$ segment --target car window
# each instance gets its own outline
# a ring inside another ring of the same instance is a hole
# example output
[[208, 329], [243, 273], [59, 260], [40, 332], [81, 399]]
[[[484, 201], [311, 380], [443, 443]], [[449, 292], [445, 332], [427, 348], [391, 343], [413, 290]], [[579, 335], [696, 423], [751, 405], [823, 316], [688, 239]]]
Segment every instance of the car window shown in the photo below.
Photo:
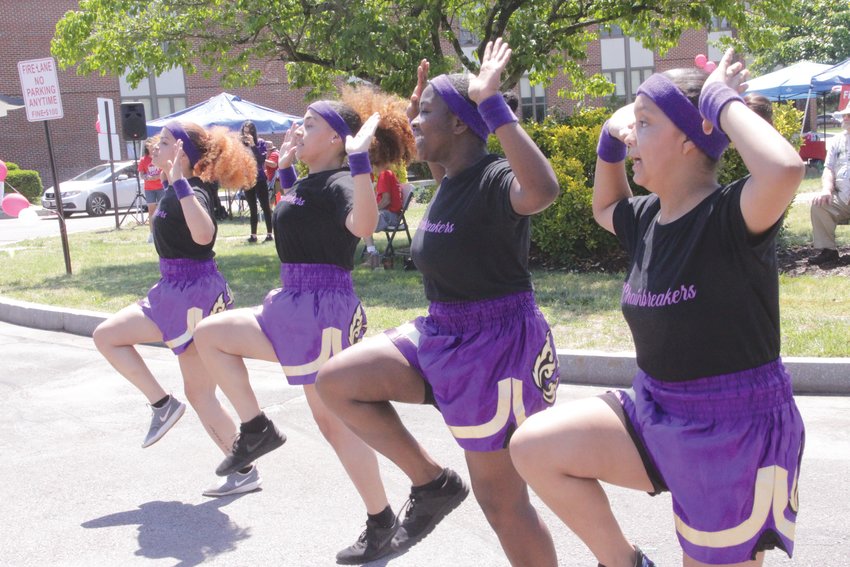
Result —
[[101, 164], [90, 169], [71, 179], [74, 181], [83, 181], [87, 180], [101, 176], [104, 172], [110, 168], [109, 164]]

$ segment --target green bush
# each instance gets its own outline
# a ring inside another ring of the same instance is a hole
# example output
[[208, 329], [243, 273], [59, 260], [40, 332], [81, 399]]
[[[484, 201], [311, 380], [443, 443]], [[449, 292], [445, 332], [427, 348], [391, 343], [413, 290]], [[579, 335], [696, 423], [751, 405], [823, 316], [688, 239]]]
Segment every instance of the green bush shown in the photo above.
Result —
[[569, 267], [578, 261], [594, 257], [605, 257], [617, 250], [618, 244], [614, 236], [603, 229], [595, 222], [592, 212], [592, 190], [584, 173], [586, 164], [574, 157], [564, 154], [558, 154], [550, 157], [550, 162], [555, 172], [561, 191], [555, 202], [545, 210], [533, 218], [531, 228], [531, 239], [537, 253], [545, 264], [554, 267]]
[[417, 203], [429, 203], [431, 200], [437, 188], [437, 183], [423, 186], [417, 186], [414, 193], [414, 201]]
[[20, 169], [20, 168], [17, 163], [9, 162], [5, 162], [8, 171]]
[[[798, 150], [801, 144], [800, 133], [800, 126], [803, 113], [795, 108], [793, 104], [773, 104], [773, 126]], [[749, 173], [734, 145], [730, 144], [729, 148], [723, 154], [718, 173], [718, 179], [721, 185], [726, 185], [749, 174]]]
[[21, 170], [16, 165], [14, 169], [9, 168], [5, 181], [7, 186], [6, 193], [10, 192], [10, 186], [25, 196], [32, 204], [40, 204], [40, 198], [43, 192], [43, 186], [38, 172], [30, 170]]

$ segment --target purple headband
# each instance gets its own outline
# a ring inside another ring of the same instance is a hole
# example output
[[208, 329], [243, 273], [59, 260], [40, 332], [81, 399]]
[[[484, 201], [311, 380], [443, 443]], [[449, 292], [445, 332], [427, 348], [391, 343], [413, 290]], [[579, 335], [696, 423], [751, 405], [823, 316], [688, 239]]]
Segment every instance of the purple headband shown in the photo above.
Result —
[[338, 112], [326, 101], [318, 101], [309, 105], [308, 109], [320, 115], [340, 137], [344, 143], [347, 136], [353, 135], [350, 128]]
[[191, 168], [199, 161], [201, 156], [198, 148], [190, 138], [181, 123], [176, 120], [172, 120], [164, 126], [175, 138], [181, 140], [183, 143], [183, 151], [189, 160]]
[[703, 118], [699, 111], [674, 83], [661, 74], [655, 73], [644, 81], [636, 92], [651, 99], [678, 128], [699, 148], [707, 155], [717, 161], [729, 143], [728, 139], [718, 128], [714, 128], [711, 134], [707, 135], [703, 132], [702, 125]]
[[432, 87], [445, 102], [453, 114], [459, 118], [480, 138], [486, 141], [489, 134], [489, 129], [479, 113], [477, 108], [471, 104], [455, 89], [447, 75], [443, 74], [433, 78], [429, 82]]

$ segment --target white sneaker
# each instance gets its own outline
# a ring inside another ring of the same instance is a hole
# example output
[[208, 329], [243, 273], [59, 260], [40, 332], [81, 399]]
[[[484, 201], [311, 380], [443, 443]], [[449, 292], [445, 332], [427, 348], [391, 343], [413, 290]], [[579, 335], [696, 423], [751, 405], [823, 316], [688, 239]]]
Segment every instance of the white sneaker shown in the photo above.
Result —
[[256, 466], [252, 466], [248, 472], [243, 474], [238, 472], [228, 475], [217, 484], [209, 488], [203, 492], [203, 496], [214, 497], [219, 497], [249, 492], [256, 490], [261, 486], [262, 481], [260, 477]]

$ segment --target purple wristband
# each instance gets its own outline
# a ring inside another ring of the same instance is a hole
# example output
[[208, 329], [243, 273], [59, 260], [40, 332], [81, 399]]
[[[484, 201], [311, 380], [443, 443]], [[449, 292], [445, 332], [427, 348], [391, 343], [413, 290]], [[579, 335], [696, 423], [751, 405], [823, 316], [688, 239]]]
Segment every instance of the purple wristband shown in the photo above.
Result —
[[288, 168], [278, 170], [278, 175], [283, 189], [288, 189], [292, 187], [297, 179], [297, 174], [293, 165]]
[[174, 181], [173, 186], [176, 194], [179, 199], [192, 196], [194, 195], [194, 190], [185, 178], [181, 178]]
[[618, 163], [625, 160], [627, 153], [627, 148], [626, 144], [610, 134], [608, 126], [608, 120], [603, 125], [600, 135], [597, 148], [597, 154], [600, 159], [608, 163]]
[[350, 170], [352, 177], [358, 175], [371, 173], [372, 169], [369, 159], [368, 152], [359, 152], [357, 153], [349, 154], [348, 158]]
[[508, 105], [501, 93], [497, 93], [478, 103], [478, 111], [491, 133], [495, 132], [497, 128], [509, 123], [515, 123], [519, 121]]
[[723, 109], [728, 103], [736, 101], [744, 102], [739, 93], [734, 89], [721, 82], [713, 82], [703, 87], [699, 100], [699, 109], [701, 114], [715, 126], [719, 131], [724, 132], [720, 125], [720, 115]]

